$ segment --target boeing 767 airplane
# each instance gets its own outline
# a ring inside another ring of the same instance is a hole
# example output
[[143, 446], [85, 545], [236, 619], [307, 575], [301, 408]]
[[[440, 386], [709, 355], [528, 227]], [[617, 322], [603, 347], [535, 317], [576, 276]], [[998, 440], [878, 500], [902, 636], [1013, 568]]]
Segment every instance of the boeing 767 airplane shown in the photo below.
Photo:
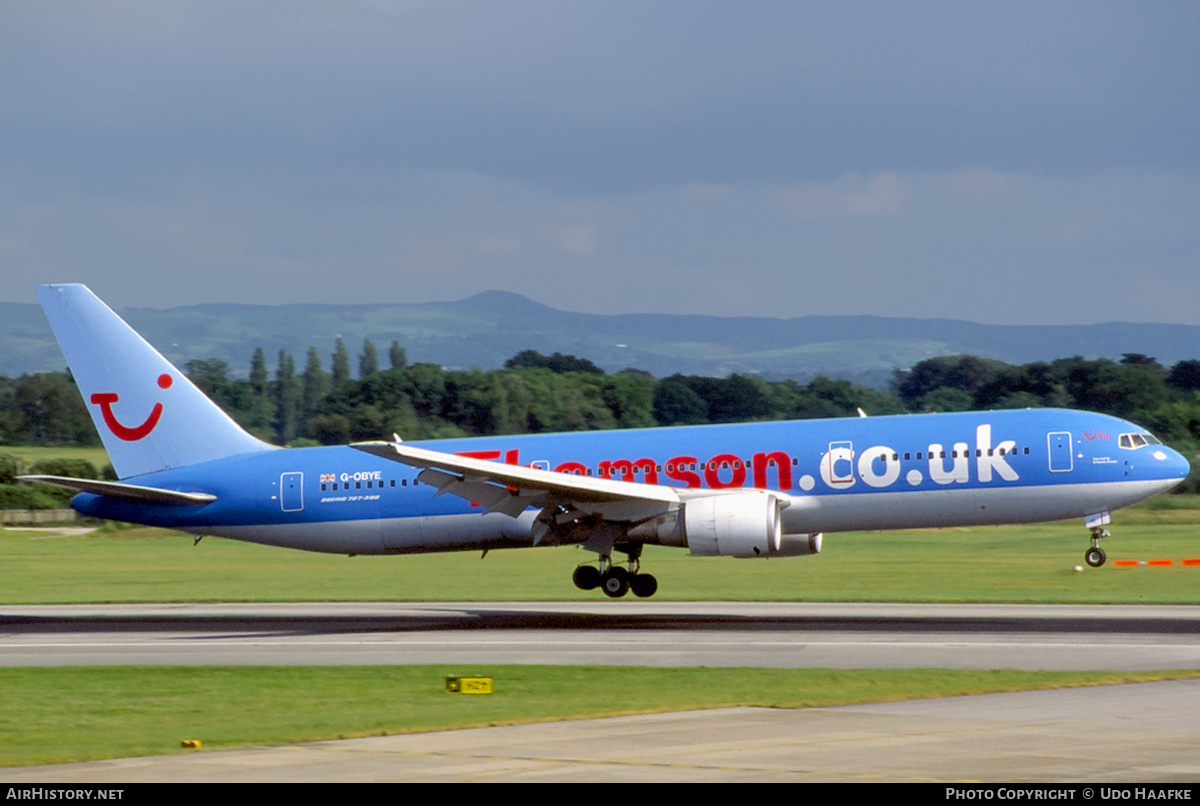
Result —
[[1084, 559], [1093, 567], [1106, 562], [1100, 545], [1111, 511], [1146, 500], [1180, 482], [1190, 470], [1186, 459], [1135, 424], [1109, 416], [1060, 408], [891, 416], [455, 439], [424, 442], [376, 441], [337, 447], [279, 449], [245, 432], [84, 285], [66, 284], [41, 286], [38, 295], [120, 480], [109, 482], [51, 476], [22, 477], [79, 490], [71, 504], [80, 514], [284, 547], [342, 554], [393, 554], [577, 544], [599, 558], [574, 570], [574, 584], [615, 596], [653, 596], [658, 581], [639, 567], [644, 544], [684, 547], [693, 555], [765, 558], [818, 554], [825, 532], [1029, 523], [1082, 517], [1092, 537]]

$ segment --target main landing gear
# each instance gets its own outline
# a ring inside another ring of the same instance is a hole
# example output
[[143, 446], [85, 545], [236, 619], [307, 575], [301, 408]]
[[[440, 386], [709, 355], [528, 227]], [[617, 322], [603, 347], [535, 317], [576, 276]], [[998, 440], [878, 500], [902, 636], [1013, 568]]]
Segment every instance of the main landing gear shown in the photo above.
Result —
[[588, 565], [579, 565], [573, 573], [573, 582], [580, 590], [590, 590], [601, 588], [605, 594], [611, 598], [621, 598], [631, 591], [639, 598], [651, 597], [657, 591], [658, 583], [653, 575], [640, 573], [640, 543], [637, 548], [629, 552], [628, 569], [613, 563], [610, 555], [599, 555], [599, 567]]

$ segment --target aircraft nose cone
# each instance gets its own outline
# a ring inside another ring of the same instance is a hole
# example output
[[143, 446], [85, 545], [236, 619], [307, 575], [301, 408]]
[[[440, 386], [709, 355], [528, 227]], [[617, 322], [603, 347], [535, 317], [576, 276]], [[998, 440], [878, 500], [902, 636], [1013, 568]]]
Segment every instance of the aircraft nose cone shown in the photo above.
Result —
[[1159, 446], [1151, 455], [1159, 461], [1164, 472], [1164, 477], [1173, 478], [1184, 478], [1190, 473], [1190, 464], [1187, 458], [1177, 451], [1165, 446]]
[[1171, 451], [1174, 455], [1174, 461], [1178, 468], [1179, 475], [1182, 477], [1186, 477], [1190, 472], [1190, 464], [1186, 457], [1175, 451]]

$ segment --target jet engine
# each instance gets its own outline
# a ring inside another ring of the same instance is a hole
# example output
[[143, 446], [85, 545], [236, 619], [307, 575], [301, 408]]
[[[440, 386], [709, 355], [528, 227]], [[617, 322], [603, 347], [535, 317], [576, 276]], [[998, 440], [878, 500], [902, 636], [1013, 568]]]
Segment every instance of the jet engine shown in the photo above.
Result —
[[821, 547], [821, 534], [782, 534], [779, 497], [767, 493], [755, 492], [741, 492], [691, 498], [683, 502], [677, 511], [631, 531], [629, 536], [664, 545], [688, 548], [691, 554], [701, 556], [729, 556], [747, 558], [779, 556], [801, 556], [818, 553]]
[[705, 556], [764, 557], [780, 549], [781, 525], [778, 498], [756, 492], [703, 497], [683, 502], [677, 521], [685, 543], [692, 555]]

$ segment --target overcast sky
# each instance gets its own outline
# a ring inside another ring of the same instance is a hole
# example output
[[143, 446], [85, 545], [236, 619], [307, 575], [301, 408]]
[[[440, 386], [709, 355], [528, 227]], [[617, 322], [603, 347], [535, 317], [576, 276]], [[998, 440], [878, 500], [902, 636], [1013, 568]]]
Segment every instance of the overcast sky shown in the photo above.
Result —
[[567, 310], [755, 315], [858, 314], [956, 318], [989, 323], [1200, 322], [1200, 2], [659, 2], [655, 0], [238, 2], [0, 0], [0, 300], [31, 302], [36, 283], [84, 281], [113, 306], [167, 307], [205, 301], [370, 303], [452, 300], [495, 287]]

